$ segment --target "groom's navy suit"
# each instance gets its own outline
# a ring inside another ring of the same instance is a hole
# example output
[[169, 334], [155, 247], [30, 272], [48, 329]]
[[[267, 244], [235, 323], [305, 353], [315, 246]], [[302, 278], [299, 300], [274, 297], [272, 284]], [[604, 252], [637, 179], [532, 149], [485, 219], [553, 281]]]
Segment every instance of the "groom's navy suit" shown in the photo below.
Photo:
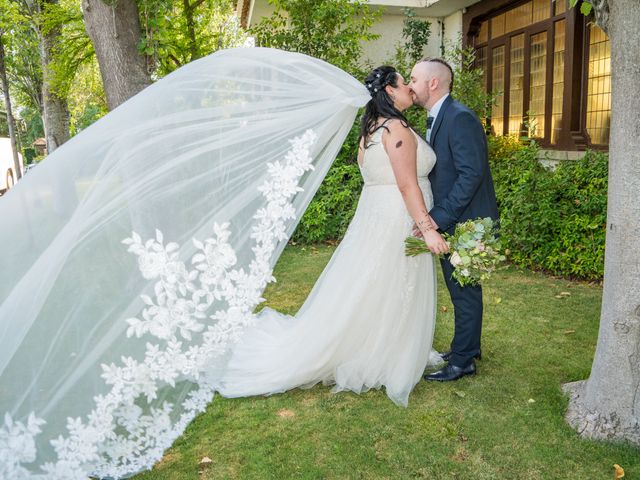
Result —
[[[471, 219], [490, 217], [497, 221], [498, 213], [493, 182], [489, 167], [486, 135], [479, 119], [473, 111], [448, 96], [443, 102], [430, 132], [430, 143], [436, 154], [436, 163], [429, 175], [435, 204], [429, 213], [438, 225], [441, 232], [454, 233], [456, 224]], [[455, 332], [451, 347], [450, 364], [460, 367], [467, 367], [480, 351], [480, 342], [482, 322], [482, 291], [480, 286], [470, 286], [462, 287], [452, 278], [453, 268], [447, 256], [440, 259], [446, 283], [454, 306], [455, 322]]]

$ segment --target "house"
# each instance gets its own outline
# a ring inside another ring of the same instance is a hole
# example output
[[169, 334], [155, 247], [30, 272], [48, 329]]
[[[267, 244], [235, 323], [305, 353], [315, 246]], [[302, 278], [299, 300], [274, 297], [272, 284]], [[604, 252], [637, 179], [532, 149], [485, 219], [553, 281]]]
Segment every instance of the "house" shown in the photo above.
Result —
[[35, 140], [32, 144], [32, 146], [36, 152], [37, 156], [46, 156], [47, 152], [46, 147], [47, 147], [45, 138], [41, 137]]
[[[379, 39], [363, 44], [364, 57], [376, 65], [388, 62], [394, 57], [397, 44], [401, 44], [403, 24], [405, 17], [403, 9], [408, 7], [414, 10], [419, 18], [428, 20], [431, 24], [429, 42], [424, 53], [430, 56], [440, 56], [447, 42], [457, 42], [461, 34], [462, 29], [463, 9], [479, 0], [370, 0], [366, 2], [374, 9], [382, 9], [382, 19], [372, 27], [372, 32], [380, 35]], [[239, 0], [237, 10], [241, 23], [245, 28], [256, 24], [262, 18], [271, 14], [274, 10], [267, 0]]]
[[[569, 0], [369, 0], [371, 7], [383, 9], [381, 21], [373, 28], [382, 38], [363, 45], [365, 56], [374, 63], [380, 63], [393, 57], [396, 41], [401, 38], [404, 6], [414, 9], [418, 16], [431, 22], [431, 36], [424, 55], [439, 56], [447, 42], [461, 38], [464, 44], [476, 49], [478, 66], [483, 69], [485, 86], [488, 90], [500, 92], [489, 121], [490, 129], [497, 134], [518, 134], [526, 130], [557, 159], [577, 157], [576, 152], [587, 148], [608, 150], [611, 106], [610, 42], [602, 30], [575, 8], [569, 8]], [[239, 0], [237, 9], [243, 25], [251, 27], [273, 11], [267, 0]]]

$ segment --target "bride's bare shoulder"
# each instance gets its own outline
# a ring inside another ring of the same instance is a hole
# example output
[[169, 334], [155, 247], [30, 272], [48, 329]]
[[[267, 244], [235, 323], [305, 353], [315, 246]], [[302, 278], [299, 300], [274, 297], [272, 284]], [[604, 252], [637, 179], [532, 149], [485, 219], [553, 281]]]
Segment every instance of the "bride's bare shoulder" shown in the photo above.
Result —
[[406, 144], [413, 146], [416, 146], [416, 140], [412, 130], [407, 123], [399, 119], [391, 119], [385, 124], [386, 130], [382, 135], [383, 143], [387, 144], [391, 141], [394, 145], [399, 146]]

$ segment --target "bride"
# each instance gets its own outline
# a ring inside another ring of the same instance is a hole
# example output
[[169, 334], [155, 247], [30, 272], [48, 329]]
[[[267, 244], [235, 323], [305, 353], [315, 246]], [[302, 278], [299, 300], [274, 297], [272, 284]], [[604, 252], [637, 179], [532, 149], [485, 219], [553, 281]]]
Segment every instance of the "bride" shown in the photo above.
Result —
[[432, 196], [428, 176], [436, 161], [434, 151], [410, 127], [402, 112], [413, 104], [411, 91], [394, 67], [384, 66], [372, 71], [364, 82], [372, 96], [363, 115], [358, 162], [364, 181], [364, 186], [355, 214], [343, 240], [295, 317], [283, 315], [270, 309], [262, 310], [255, 326], [247, 331], [233, 349], [232, 356], [222, 375], [216, 372], [215, 388], [224, 396], [233, 397], [282, 392], [295, 387], [309, 387], [321, 381], [325, 384], [335, 384], [332, 391], [350, 390], [357, 393], [384, 386], [389, 397], [398, 405], [407, 406], [408, 396], [421, 377], [426, 366], [440, 363], [440, 357], [431, 348], [435, 321], [436, 287], [434, 259], [432, 255], [404, 256], [404, 241], [415, 221], [432, 253], [442, 253], [448, 250], [447, 244], [436, 230], [427, 212], [432, 207]]
[[[38, 167], [0, 199], [0, 416], [0, 478], [84, 479], [88, 476], [121, 478], [151, 467], [194, 418], [207, 407], [216, 391], [228, 396], [267, 394], [321, 381], [335, 384], [334, 390], [362, 391], [383, 386], [393, 401], [404, 406], [425, 365], [438, 359], [431, 349], [435, 312], [435, 280], [432, 256], [404, 257], [403, 242], [415, 221], [433, 253], [447, 249], [426, 215], [432, 196], [427, 176], [435, 161], [433, 151], [409, 127], [401, 112], [411, 104], [410, 92], [400, 74], [386, 67], [374, 70], [364, 85], [338, 68], [305, 55], [260, 48], [226, 50], [192, 62], [153, 84], [51, 153]], [[255, 314], [275, 263], [338, 152], [360, 108], [366, 104], [359, 160], [365, 183], [356, 214], [345, 237], [296, 318], [266, 310]]]

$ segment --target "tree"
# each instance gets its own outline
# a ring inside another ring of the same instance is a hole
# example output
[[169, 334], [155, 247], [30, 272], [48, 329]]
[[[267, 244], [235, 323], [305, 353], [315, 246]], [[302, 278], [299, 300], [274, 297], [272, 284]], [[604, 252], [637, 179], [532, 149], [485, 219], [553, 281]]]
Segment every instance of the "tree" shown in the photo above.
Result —
[[56, 45], [61, 42], [61, 30], [58, 25], [47, 29], [43, 24], [47, 9], [58, 4], [58, 0], [43, 0], [36, 3], [39, 15], [37, 21], [40, 44], [43, 78], [42, 88], [43, 110], [43, 119], [45, 130], [45, 137], [47, 145], [47, 152], [51, 153], [69, 139], [69, 113], [66, 98], [58, 94], [55, 89], [55, 75], [51, 68], [54, 58]]
[[0, 83], [4, 96], [4, 100], [6, 112], [9, 136], [11, 144], [14, 163], [14, 168], [18, 179], [20, 179], [22, 175], [18, 154], [15, 123], [12, 113], [12, 106], [10, 97], [9, 86], [6, 69], [5, 60], [5, 53], [3, 41], [3, 36], [4, 32], [0, 26]]
[[43, 86], [42, 65], [41, 60], [38, 34], [26, 17], [22, 16], [13, 25], [10, 35], [10, 49], [6, 58], [8, 79], [17, 104], [23, 107], [29, 108], [40, 113], [43, 108], [42, 90]]
[[155, 75], [161, 77], [190, 62], [220, 49], [241, 46], [247, 40], [247, 35], [240, 27], [232, 0], [198, 0], [175, 2], [171, 0], [138, 0], [143, 31], [143, 36], [140, 48], [151, 60]]
[[60, 0], [59, 4], [49, 4], [41, 26], [46, 31], [57, 29], [64, 41], [60, 42], [53, 51], [54, 55], [49, 67], [52, 90], [61, 97], [65, 98], [70, 115], [69, 126], [71, 135], [75, 134], [108, 112], [106, 101], [94, 48], [86, 31], [80, 4], [77, 0]]
[[380, 12], [374, 12], [365, 4], [357, 0], [270, 0], [275, 9], [269, 18], [264, 18], [250, 31], [255, 37], [258, 46], [279, 48], [284, 50], [304, 53], [324, 60], [337, 66], [350, 73], [362, 74], [357, 70], [363, 63], [361, 42], [375, 39], [379, 36], [370, 32], [371, 26], [379, 19]]
[[8, 30], [19, 21], [19, 13], [15, 6], [9, 3], [5, 0], [0, 0], [0, 84], [3, 94], [8, 130], [14, 163], [14, 168], [17, 177], [16, 180], [21, 178], [22, 174], [18, 153], [18, 146], [15, 122], [13, 115], [9, 84], [6, 64], [5, 45], [4, 40], [7, 29]]
[[640, 21], [640, 3], [636, 0], [594, 0], [582, 3], [581, 10], [588, 14], [593, 8], [596, 23], [607, 33], [611, 42], [612, 98], [612, 119], [611, 123], [607, 223], [604, 284], [599, 336], [591, 374], [588, 380], [564, 385], [571, 398], [565, 419], [584, 437], [611, 440], [625, 440], [640, 446], [640, 250], [637, 245], [640, 234], [640, 120], [640, 97], [638, 83], [638, 73], [640, 66], [640, 30], [636, 27]]
[[134, 0], [109, 0], [108, 4], [101, 0], [82, 0], [82, 8], [84, 16], [86, 30], [93, 44], [97, 57], [109, 109], [112, 110], [152, 83], [145, 57], [139, 53], [138, 47], [142, 39], [138, 8]]
[[61, 42], [59, 31], [55, 30], [47, 31], [43, 28], [45, 13], [49, 5], [59, 0], [4, 0], [6, 5], [14, 10], [14, 21], [10, 30], [12, 50], [9, 54], [7, 64], [9, 77], [21, 103], [32, 112], [38, 111], [42, 117], [48, 151], [51, 152], [69, 138], [69, 117], [64, 96], [58, 95], [52, 88], [52, 78], [50, 70], [55, 46]]

